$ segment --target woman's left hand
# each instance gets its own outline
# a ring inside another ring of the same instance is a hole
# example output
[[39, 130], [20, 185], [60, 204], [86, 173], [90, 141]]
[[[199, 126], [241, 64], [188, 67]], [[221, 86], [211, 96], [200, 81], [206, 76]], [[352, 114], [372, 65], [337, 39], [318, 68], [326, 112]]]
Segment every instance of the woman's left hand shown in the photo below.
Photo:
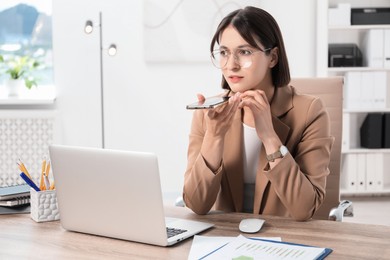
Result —
[[260, 90], [248, 90], [241, 94], [241, 100], [240, 108], [247, 107], [252, 111], [253, 116], [256, 130], [259, 137], [263, 142], [266, 147], [268, 142], [272, 142], [273, 144], [271, 149], [274, 149], [274, 147], [279, 147], [281, 143], [273, 127], [270, 105], [268, 101], [267, 97], [264, 91]]

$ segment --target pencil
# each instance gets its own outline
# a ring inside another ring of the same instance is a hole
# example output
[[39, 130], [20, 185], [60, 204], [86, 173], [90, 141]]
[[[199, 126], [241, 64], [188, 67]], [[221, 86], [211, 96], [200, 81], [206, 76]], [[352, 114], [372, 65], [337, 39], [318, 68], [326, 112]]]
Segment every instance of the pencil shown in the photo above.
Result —
[[19, 157], [19, 162], [17, 163], [19, 167], [20, 170], [25, 173], [25, 175], [31, 179], [32, 179], [31, 176], [28, 171], [24, 164]]
[[46, 160], [44, 159], [42, 163], [42, 169], [40, 179], [40, 187], [39, 185], [40, 190], [44, 190], [46, 189], [45, 184], [44, 175], [45, 177], [46, 164]]

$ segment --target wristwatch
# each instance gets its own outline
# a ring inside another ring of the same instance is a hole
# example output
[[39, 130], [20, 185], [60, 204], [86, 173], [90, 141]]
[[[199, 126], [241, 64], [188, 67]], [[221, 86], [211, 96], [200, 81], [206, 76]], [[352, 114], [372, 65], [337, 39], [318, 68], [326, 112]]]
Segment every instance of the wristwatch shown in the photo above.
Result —
[[288, 150], [286, 146], [282, 145], [281, 145], [279, 149], [279, 150], [274, 153], [270, 154], [266, 156], [268, 161], [270, 162], [274, 162], [275, 160], [275, 159], [279, 158], [283, 158], [288, 152]]

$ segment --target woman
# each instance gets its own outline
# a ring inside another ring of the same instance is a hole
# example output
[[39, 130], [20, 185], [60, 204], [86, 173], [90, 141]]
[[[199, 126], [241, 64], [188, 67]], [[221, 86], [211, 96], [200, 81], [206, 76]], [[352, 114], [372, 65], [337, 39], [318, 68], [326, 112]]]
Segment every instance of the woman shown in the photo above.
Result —
[[[311, 218], [324, 200], [326, 179], [329, 172], [328, 166], [333, 139], [330, 135], [329, 117], [322, 103], [318, 98], [298, 94], [293, 87], [289, 86], [290, 76], [288, 63], [281, 32], [274, 18], [264, 10], [253, 7], [247, 7], [231, 13], [222, 20], [211, 42], [211, 55], [214, 63], [222, 72], [222, 87], [227, 91], [222, 95], [230, 95], [229, 103], [211, 110], [196, 110], [193, 117], [188, 148], [188, 163], [184, 179], [183, 197], [185, 204], [197, 214], [207, 214], [212, 208], [218, 210], [284, 216], [289, 216], [297, 220], [306, 220]], [[203, 96], [199, 94], [198, 99], [203, 100]]]

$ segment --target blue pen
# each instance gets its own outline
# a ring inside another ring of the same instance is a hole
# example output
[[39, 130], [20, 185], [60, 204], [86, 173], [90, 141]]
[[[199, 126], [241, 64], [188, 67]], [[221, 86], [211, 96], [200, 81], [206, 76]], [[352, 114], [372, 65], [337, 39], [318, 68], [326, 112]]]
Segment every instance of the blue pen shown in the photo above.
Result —
[[30, 178], [23, 172], [21, 172], [20, 175], [27, 184], [35, 190], [37, 191], [41, 191], [40, 190]]

